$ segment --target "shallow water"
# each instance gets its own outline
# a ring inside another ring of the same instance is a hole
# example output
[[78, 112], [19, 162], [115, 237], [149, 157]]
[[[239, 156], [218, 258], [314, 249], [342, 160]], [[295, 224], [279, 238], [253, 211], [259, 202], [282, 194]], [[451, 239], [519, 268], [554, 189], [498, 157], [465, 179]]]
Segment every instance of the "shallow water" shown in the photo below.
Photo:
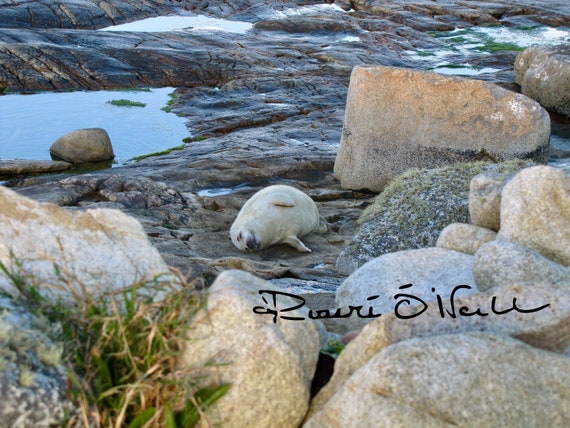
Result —
[[249, 22], [233, 21], [214, 18], [201, 15], [192, 15], [186, 16], [176, 15], [174, 16], [162, 16], [149, 18], [119, 25], [104, 28], [98, 31], [119, 31], [142, 32], [193, 31], [198, 30], [221, 31], [243, 34], [254, 26]]
[[[115, 165], [122, 164], [134, 157], [167, 149], [182, 144], [182, 140], [190, 135], [184, 123], [184, 119], [161, 110], [169, 100], [169, 94], [173, 92], [174, 88], [158, 88], [146, 91], [98, 91], [86, 92], [82, 91], [59, 93], [41, 93], [29, 95], [14, 94], [0, 95], [0, 115], [2, 122], [0, 129], [0, 159], [51, 160], [49, 149], [52, 143], [63, 134], [77, 129], [97, 127], [103, 128], [108, 132], [116, 156]], [[122, 107], [111, 105], [108, 101], [124, 99], [135, 102], [146, 103], [144, 107]]]
[[200, 190], [197, 195], [201, 197], [213, 197], [231, 194], [233, 193], [252, 188], [246, 183], [233, 187], [221, 188], [212, 188]]

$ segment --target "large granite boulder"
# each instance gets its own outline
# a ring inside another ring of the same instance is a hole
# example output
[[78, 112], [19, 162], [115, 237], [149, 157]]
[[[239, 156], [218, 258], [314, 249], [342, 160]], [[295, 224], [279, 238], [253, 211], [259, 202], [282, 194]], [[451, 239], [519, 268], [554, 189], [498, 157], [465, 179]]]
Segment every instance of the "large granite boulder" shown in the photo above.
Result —
[[546, 108], [562, 115], [570, 117], [570, 45], [561, 45], [559, 46], [534, 46], [526, 49], [518, 55], [514, 65], [515, 77], [515, 82], [521, 86], [521, 93], [537, 101]]
[[457, 162], [487, 159], [501, 161], [516, 158], [529, 158], [539, 162], [546, 162], [549, 150], [550, 120], [548, 113], [532, 99], [487, 82], [457, 77], [449, 77], [433, 73], [381, 66], [356, 66], [351, 74], [342, 137], [334, 167], [335, 176], [344, 188], [380, 191], [397, 175], [413, 167], [433, 168]]
[[[368, 262], [351, 274], [339, 287], [336, 294], [336, 306], [342, 309], [342, 313], [348, 313], [350, 306], [363, 306], [359, 312], [363, 317], [354, 315], [342, 321], [347, 330], [358, 330], [375, 318], [367, 316], [371, 313], [377, 316], [398, 311], [406, 313], [403, 309], [417, 304], [419, 299], [426, 301], [435, 299], [437, 294], [446, 300], [453, 294], [456, 286], [470, 286], [457, 290], [457, 296], [464, 296], [477, 291], [471, 268], [473, 256], [459, 252], [442, 248], [424, 248], [386, 254]], [[414, 298], [404, 297], [414, 295]]]
[[[552, 285], [547, 282], [525, 282], [499, 286], [494, 289], [453, 299], [453, 306], [451, 300], [442, 300], [444, 310], [443, 317], [437, 300], [426, 301], [427, 307], [423, 312], [424, 304], [418, 304], [411, 310], [419, 314], [413, 318], [401, 319], [394, 313], [389, 313], [368, 323], [345, 348], [337, 359], [333, 376], [329, 382], [312, 401], [310, 415], [318, 412], [322, 407], [355, 372], [363, 366], [375, 355], [387, 346], [414, 338], [473, 332], [487, 332], [508, 335], [541, 349], [564, 354], [570, 344], [570, 304], [569, 283]], [[514, 298], [518, 308], [538, 310], [523, 312], [508, 309], [514, 307]], [[460, 314], [460, 308], [465, 308], [463, 313], [474, 313], [470, 316]]]
[[549, 166], [536, 166], [522, 170], [505, 185], [501, 194], [501, 227], [498, 234], [498, 238], [531, 248], [546, 257], [565, 266], [570, 266], [570, 176], [563, 171]]
[[506, 427], [566, 426], [570, 424], [570, 410], [567, 405], [570, 398], [570, 358], [532, 347], [520, 341], [504, 336], [485, 333], [473, 333], [410, 339], [382, 349], [348, 379], [320, 410], [304, 423], [305, 428], [328, 427], [394, 427], [411, 426], [436, 427], [471, 426]]
[[[274, 304], [272, 295], [259, 293], [264, 290], [279, 291], [275, 286], [248, 273], [236, 270], [229, 270], [221, 273], [209, 289], [207, 309], [197, 314], [190, 327], [188, 344], [179, 359], [180, 368], [204, 367], [209, 380], [232, 384], [226, 394], [209, 409], [208, 416], [214, 425], [222, 425], [226, 427], [298, 427], [303, 419], [308, 408], [311, 383], [318, 359], [320, 342], [317, 322], [308, 319], [305, 308], [289, 311], [278, 311], [296, 306], [298, 302], [285, 296], [277, 296]], [[304, 320], [279, 319], [285, 317], [302, 317]], [[275, 317], [267, 311], [276, 310]], [[256, 307], [263, 308], [254, 313]]]
[[0, 185], [0, 261], [10, 274], [0, 273], [0, 290], [17, 296], [14, 278], [22, 278], [28, 281], [30, 286], [37, 286], [39, 292], [46, 295], [63, 292], [82, 296], [86, 294], [121, 290], [138, 282], [156, 283], [158, 291], [160, 281], [173, 279], [166, 264], [158, 252], [150, 243], [140, 223], [135, 219], [120, 211], [111, 209], [89, 209], [85, 211], [71, 211], [50, 203], [40, 203], [20, 195]]

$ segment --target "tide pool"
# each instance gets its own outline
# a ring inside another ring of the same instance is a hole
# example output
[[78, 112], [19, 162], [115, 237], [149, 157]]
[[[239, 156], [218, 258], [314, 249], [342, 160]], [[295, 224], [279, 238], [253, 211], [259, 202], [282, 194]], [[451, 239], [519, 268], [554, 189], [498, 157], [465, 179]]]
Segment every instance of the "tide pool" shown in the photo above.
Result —
[[[147, 90], [105, 91], [82, 91], [58, 93], [47, 92], [28, 95], [16, 94], [0, 95], [0, 115], [2, 122], [0, 129], [0, 159], [51, 160], [49, 149], [52, 143], [63, 134], [77, 129], [97, 127], [105, 129], [109, 134], [115, 153], [115, 164], [122, 164], [134, 157], [163, 150], [181, 145], [183, 139], [191, 136], [182, 118], [162, 110], [167, 105], [174, 88], [158, 88]], [[127, 100], [124, 106], [114, 105], [110, 102], [119, 100]]]

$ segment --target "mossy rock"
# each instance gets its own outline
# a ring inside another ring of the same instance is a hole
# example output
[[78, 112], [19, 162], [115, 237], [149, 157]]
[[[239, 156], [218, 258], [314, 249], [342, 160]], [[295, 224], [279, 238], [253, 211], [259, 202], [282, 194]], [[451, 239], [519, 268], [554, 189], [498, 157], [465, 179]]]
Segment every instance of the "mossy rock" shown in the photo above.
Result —
[[387, 253], [411, 249], [434, 247], [440, 233], [447, 225], [457, 222], [469, 223], [468, 195], [470, 182], [475, 175], [488, 170], [504, 173], [514, 172], [532, 165], [530, 161], [516, 159], [500, 163], [477, 162], [467, 163], [458, 163], [435, 169], [411, 169], [395, 178], [363, 213], [359, 220], [360, 228], [353, 240], [338, 257], [336, 267], [339, 273], [348, 275], [368, 261]]

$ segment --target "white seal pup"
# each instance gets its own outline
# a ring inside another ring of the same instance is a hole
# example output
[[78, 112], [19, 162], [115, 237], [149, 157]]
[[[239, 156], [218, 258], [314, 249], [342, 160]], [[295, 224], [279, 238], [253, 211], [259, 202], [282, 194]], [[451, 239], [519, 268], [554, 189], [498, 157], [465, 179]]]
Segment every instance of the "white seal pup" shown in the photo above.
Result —
[[293, 187], [285, 185], [272, 185], [257, 192], [243, 205], [230, 229], [231, 241], [237, 249], [248, 251], [256, 251], [264, 249], [276, 244], [285, 243], [301, 252], [312, 252], [299, 238], [313, 232], [325, 234], [329, 231], [329, 227], [325, 220], [320, 216], [316, 204], [308, 195]]

